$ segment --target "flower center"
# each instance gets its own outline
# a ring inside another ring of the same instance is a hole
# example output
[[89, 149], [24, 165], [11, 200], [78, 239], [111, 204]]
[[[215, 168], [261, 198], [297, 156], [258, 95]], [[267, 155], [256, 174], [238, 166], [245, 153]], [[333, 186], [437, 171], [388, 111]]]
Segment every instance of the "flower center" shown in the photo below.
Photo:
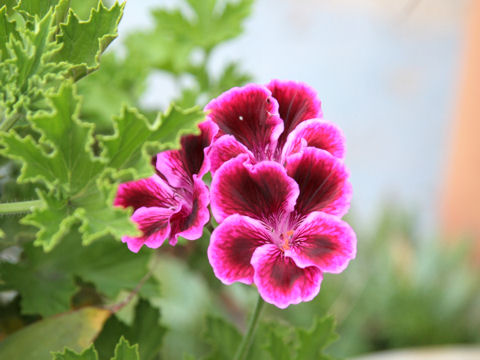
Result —
[[289, 250], [290, 248], [290, 242], [293, 236], [294, 231], [293, 230], [289, 230], [285, 232], [283, 232], [280, 236], [281, 241], [280, 246], [280, 248], [284, 251]]

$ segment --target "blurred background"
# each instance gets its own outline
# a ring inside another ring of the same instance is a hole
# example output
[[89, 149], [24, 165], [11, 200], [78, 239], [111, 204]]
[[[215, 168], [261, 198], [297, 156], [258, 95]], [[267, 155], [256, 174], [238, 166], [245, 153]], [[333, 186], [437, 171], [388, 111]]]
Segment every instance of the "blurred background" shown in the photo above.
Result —
[[[309, 326], [313, 315], [331, 313], [336, 316], [341, 340], [332, 346], [332, 354], [346, 357], [395, 348], [444, 345], [479, 344], [480, 340], [480, 191], [477, 185], [480, 174], [480, 100], [480, 2], [473, 0], [407, 0], [395, 1], [363, 0], [257, 0], [240, 37], [216, 47], [210, 55], [208, 67], [211, 74], [220, 76], [220, 70], [233, 61], [256, 82], [265, 83], [274, 78], [303, 81], [315, 88], [321, 98], [325, 117], [339, 124], [346, 134], [348, 149], [347, 160], [354, 189], [352, 209], [347, 219], [358, 233], [358, 257], [342, 275], [326, 276], [320, 294], [314, 301], [295, 306], [281, 312], [269, 307], [266, 317], [281, 317], [297, 325]], [[186, 250], [163, 251], [161, 266], [155, 273], [162, 283], [163, 297], [159, 299], [164, 321], [172, 329], [165, 342], [169, 359], [179, 357], [178, 348], [186, 349], [200, 346], [191, 335], [201, 330], [204, 313], [221, 312], [241, 327], [256, 295], [250, 288], [241, 285], [224, 288], [220, 299], [211, 299], [210, 288], [221, 288], [208, 266]], [[192, 11], [182, 1], [129, 0], [114, 49], [122, 54], [122, 41], [133, 31], [148, 31], [155, 25], [149, 11], [156, 8], [180, 8], [187, 14]], [[192, 81], [191, 77], [158, 70], [149, 76], [140, 102], [148, 109], [165, 108], [172, 99], [184, 96], [183, 90]], [[204, 277], [198, 275], [198, 268], [204, 269]], [[180, 258], [189, 258], [187, 266]]]
[[[218, 47], [212, 55], [210, 67], [213, 74], [230, 61], [237, 61], [257, 82], [266, 83], [275, 78], [304, 81], [316, 89], [322, 101], [325, 117], [339, 124], [345, 132], [348, 140], [348, 161], [355, 190], [355, 214], [360, 222], [371, 225], [385, 202], [392, 201], [416, 212], [425, 231], [429, 233], [436, 224], [449, 148], [458, 101], [462, 57], [465, 49], [467, 15], [470, 1], [403, 0], [394, 2], [373, 0], [259, 0], [254, 3], [253, 14], [246, 20], [243, 36]], [[120, 26], [120, 37], [135, 29], [153, 26], [148, 10], [159, 6], [174, 7], [182, 6], [182, 1], [135, 0], [127, 3], [125, 14]], [[158, 72], [151, 80], [144, 100], [149, 106], [168, 105], [171, 98], [178, 96], [173, 79]]]

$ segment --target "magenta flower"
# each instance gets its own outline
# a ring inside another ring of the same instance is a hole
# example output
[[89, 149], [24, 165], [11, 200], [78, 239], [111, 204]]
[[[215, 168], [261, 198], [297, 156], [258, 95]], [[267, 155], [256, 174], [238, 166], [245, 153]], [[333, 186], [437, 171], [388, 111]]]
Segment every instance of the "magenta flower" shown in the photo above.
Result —
[[135, 208], [131, 219], [137, 224], [142, 233], [140, 237], [123, 236], [122, 241], [127, 243], [129, 249], [134, 252], [138, 252], [143, 245], [152, 248], [159, 248], [167, 238], [171, 245], [176, 245], [179, 236], [192, 240], [200, 238], [202, 234], [204, 225], [209, 221], [209, 190], [202, 180], [202, 176], [209, 170], [208, 159], [204, 156], [218, 129], [211, 121], [199, 124], [201, 135], [190, 135], [181, 137], [181, 149], [165, 151], [158, 154], [155, 160], [156, 174], [148, 178], [129, 182], [120, 185], [114, 202], [116, 206]]
[[239, 88], [233, 88], [210, 102], [205, 108], [208, 113], [208, 118], [219, 126], [219, 131], [212, 147], [208, 154], [211, 164], [212, 174], [225, 162], [241, 154], [246, 154], [252, 163], [264, 160], [273, 160], [283, 164], [288, 156], [299, 152], [306, 147], [313, 147], [329, 151], [333, 156], [343, 159], [345, 151], [344, 137], [340, 129], [333, 123], [322, 119], [322, 115], [320, 103], [314, 91], [305, 84], [288, 81], [273, 80], [266, 86], [252, 84]]
[[243, 154], [223, 164], [216, 172], [211, 187], [211, 208], [216, 219], [221, 223], [213, 232], [208, 250], [208, 257], [216, 276], [226, 285], [237, 281], [248, 284], [254, 283], [263, 299], [281, 308], [304, 301], [312, 300], [319, 292], [323, 272], [339, 273], [345, 269], [349, 261], [356, 256], [356, 237], [349, 225], [338, 218], [348, 210], [351, 194], [351, 187], [348, 181], [348, 173], [343, 162], [326, 151], [306, 146], [302, 151], [288, 156], [285, 160], [285, 167], [275, 161], [267, 160], [251, 164], [250, 154]]

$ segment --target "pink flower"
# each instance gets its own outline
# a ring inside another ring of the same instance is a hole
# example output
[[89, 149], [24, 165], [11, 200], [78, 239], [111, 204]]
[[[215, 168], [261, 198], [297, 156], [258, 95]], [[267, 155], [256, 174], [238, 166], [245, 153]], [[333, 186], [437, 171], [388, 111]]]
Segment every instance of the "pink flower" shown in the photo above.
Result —
[[349, 261], [356, 256], [356, 237], [349, 225], [338, 218], [348, 210], [351, 194], [351, 187], [347, 180], [348, 173], [343, 163], [326, 151], [306, 146], [301, 152], [287, 156], [284, 167], [276, 161], [267, 160], [251, 164], [248, 154], [243, 154], [223, 164], [217, 171], [213, 179], [211, 190], [211, 207], [216, 220], [222, 223], [213, 232], [208, 250], [208, 257], [216, 276], [226, 285], [237, 281], [248, 284], [254, 283], [263, 299], [281, 308], [304, 301], [312, 300], [319, 292], [323, 272], [339, 273], [345, 269]]
[[241, 154], [246, 154], [252, 163], [264, 160], [273, 160], [283, 164], [288, 156], [299, 152], [306, 147], [313, 147], [325, 150], [338, 158], [343, 159], [345, 151], [344, 137], [340, 129], [333, 123], [322, 119], [322, 115], [320, 103], [314, 91], [305, 84], [289, 81], [272, 80], [267, 86], [252, 84], [239, 88], [233, 88], [210, 102], [205, 108], [208, 113], [208, 119], [217, 124], [220, 129], [208, 155], [213, 173], [225, 162]]
[[148, 178], [121, 184], [118, 189], [114, 204], [123, 207], [134, 207], [132, 219], [143, 233], [140, 237], [123, 236], [122, 241], [127, 243], [129, 249], [134, 252], [138, 252], [143, 245], [152, 248], [159, 248], [167, 238], [171, 245], [176, 245], [179, 236], [192, 240], [200, 238], [202, 234], [204, 225], [209, 221], [209, 189], [200, 178], [208, 171], [209, 166], [205, 154], [212, 140], [218, 129], [211, 121], [199, 124], [201, 135], [189, 135], [181, 138], [181, 149], [165, 151], [157, 155], [155, 160], [156, 174]]

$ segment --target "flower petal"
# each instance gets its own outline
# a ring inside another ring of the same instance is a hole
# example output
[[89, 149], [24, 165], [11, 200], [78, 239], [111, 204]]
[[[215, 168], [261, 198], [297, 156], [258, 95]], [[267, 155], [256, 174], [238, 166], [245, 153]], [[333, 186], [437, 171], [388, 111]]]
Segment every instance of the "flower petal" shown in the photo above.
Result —
[[300, 152], [307, 146], [313, 147], [325, 150], [334, 156], [340, 159], [344, 159], [345, 153], [345, 138], [340, 128], [331, 122], [319, 119], [311, 119], [300, 123], [288, 136], [282, 152], [282, 159], [283, 159], [292, 154]]
[[189, 211], [183, 211], [173, 215], [171, 221], [172, 227], [169, 244], [176, 245], [179, 235], [189, 240], [194, 240], [199, 239], [202, 235], [205, 224], [209, 221], [210, 215], [208, 207], [209, 203], [209, 188], [195, 175], [193, 175], [193, 182], [194, 180], [192, 199], [190, 204], [186, 207], [183, 208]]
[[141, 207], [169, 207], [176, 203], [174, 197], [174, 193], [170, 186], [162, 179], [156, 175], [151, 176], [151, 177], [125, 183], [119, 185], [114, 202], [114, 206], [129, 207], [133, 207], [135, 210]]
[[192, 184], [191, 174], [190, 174], [188, 169], [185, 165], [183, 156], [181, 150], [167, 150], [169, 151], [164, 151], [156, 155], [156, 169], [159, 175], [167, 181], [172, 187], [181, 188], [191, 188]]
[[157, 248], [161, 246], [170, 233], [170, 218], [178, 209], [171, 209], [155, 207], [139, 207], [134, 213], [131, 218], [134, 222], [138, 224], [138, 228], [142, 231], [142, 237], [131, 237], [125, 236], [122, 238], [122, 242], [126, 242], [130, 250], [137, 253], [141, 247], [145, 245], [151, 248]]
[[201, 178], [205, 173], [209, 171], [209, 166], [208, 168], [205, 154], [207, 149], [211, 144], [219, 129], [213, 121], [207, 120], [198, 125], [201, 131], [199, 135], [186, 135], [181, 138], [181, 150], [184, 157], [184, 162], [188, 170], [191, 175], [197, 174]]
[[317, 96], [316, 92], [311, 88], [305, 84], [298, 82], [288, 81], [272, 80], [266, 87], [272, 92], [272, 96], [278, 101], [280, 118], [284, 121], [284, 131], [278, 141], [279, 147], [283, 146], [289, 133], [301, 122], [310, 119], [322, 117], [321, 107], [321, 103]]
[[283, 123], [278, 114], [278, 104], [268, 89], [262, 86], [253, 84], [250, 84], [243, 87], [231, 89], [210, 102], [205, 108], [207, 112], [207, 118], [210, 119], [219, 126], [219, 136], [226, 134], [233, 135], [237, 140], [250, 149], [258, 160], [262, 160], [268, 157], [270, 153], [274, 151], [277, 139], [283, 130]]
[[284, 168], [278, 163], [271, 161], [263, 161], [254, 165], [248, 164], [247, 155], [241, 155], [221, 165], [213, 178], [211, 189], [211, 206], [214, 217], [220, 222], [230, 215], [237, 214], [244, 215], [270, 223], [275, 220], [282, 214], [288, 213], [293, 210], [298, 193], [298, 185], [286, 173]]
[[292, 237], [292, 244], [290, 249], [286, 251], [286, 255], [291, 256], [295, 262], [299, 267], [304, 268], [311, 266], [316, 266], [323, 272], [340, 273], [346, 268], [350, 260], [356, 257], [356, 236], [354, 232], [348, 224], [334, 216], [320, 212], [313, 212], [307, 216], [297, 228]]
[[315, 148], [307, 147], [300, 153], [289, 156], [286, 160], [286, 167], [288, 175], [294, 179], [299, 185], [300, 191], [295, 209], [300, 215], [306, 215], [313, 211], [322, 211], [333, 215], [342, 216], [348, 211], [352, 194], [352, 190], [351, 185], [348, 181], [349, 174], [343, 162], [325, 151]]
[[210, 169], [213, 175], [219, 167], [225, 162], [236, 157], [241, 154], [247, 154], [253, 163], [255, 159], [253, 155], [244, 145], [240, 143], [231, 135], [222, 135], [219, 139], [215, 140], [210, 149], [208, 153], [208, 157], [210, 164]]
[[311, 301], [319, 292], [322, 279], [322, 272], [316, 267], [299, 268], [291, 258], [284, 256], [283, 252], [275, 245], [271, 244], [266, 244], [257, 248], [253, 254], [251, 261], [254, 271], [254, 281], [262, 298], [266, 301], [280, 308], [285, 308], [291, 304], [297, 304], [303, 301]]
[[193, 181], [193, 175], [197, 174], [201, 178], [209, 169], [208, 163], [205, 154], [218, 130], [218, 126], [211, 121], [207, 120], [199, 124], [200, 131], [200, 135], [188, 135], [182, 136], [180, 142], [182, 147], [178, 150], [172, 150], [164, 151], [156, 155], [155, 167], [160, 176], [166, 179], [171, 186], [178, 188], [191, 188]]
[[216, 277], [226, 284], [230, 284], [237, 281], [247, 284], [251, 284], [253, 280], [253, 268], [250, 263], [252, 255], [256, 248], [264, 244], [269, 241], [269, 234], [267, 229], [258, 221], [248, 217], [239, 215], [233, 215], [228, 218], [213, 231], [208, 249], [208, 258]]

